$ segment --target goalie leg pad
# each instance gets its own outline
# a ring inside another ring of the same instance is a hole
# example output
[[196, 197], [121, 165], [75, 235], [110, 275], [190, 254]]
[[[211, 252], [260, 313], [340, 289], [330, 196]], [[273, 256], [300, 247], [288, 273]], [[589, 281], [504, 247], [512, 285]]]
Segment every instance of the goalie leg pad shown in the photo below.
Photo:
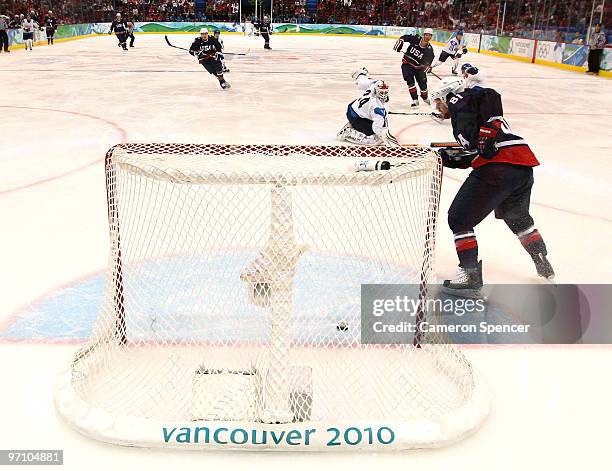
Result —
[[356, 144], [365, 145], [380, 145], [382, 142], [378, 136], [374, 134], [369, 136], [351, 127], [344, 130], [341, 140]]

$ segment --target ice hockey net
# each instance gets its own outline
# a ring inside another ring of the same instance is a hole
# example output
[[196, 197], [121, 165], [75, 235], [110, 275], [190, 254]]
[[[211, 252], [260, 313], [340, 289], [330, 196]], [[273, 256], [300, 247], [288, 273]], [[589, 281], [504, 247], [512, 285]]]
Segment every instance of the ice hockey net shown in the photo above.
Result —
[[[417, 337], [403, 345], [371, 345], [360, 342], [360, 293], [362, 284], [414, 284], [424, 300], [434, 267], [434, 247], [442, 168], [438, 157], [427, 147], [373, 147], [151, 144], [121, 144], [109, 150], [105, 163], [111, 250], [107, 287], [93, 337], [75, 356], [70, 368], [60, 379], [55, 401], [60, 414], [83, 433], [107, 442], [145, 446], [305, 449], [337, 449], [333, 434], [343, 448], [398, 449], [439, 446], [459, 439], [477, 427], [487, 411], [486, 395], [470, 364], [458, 349], [442, 340]], [[386, 160], [395, 165], [388, 171], [355, 172], [356, 160]], [[434, 314], [421, 309], [418, 315], [425, 319]]]

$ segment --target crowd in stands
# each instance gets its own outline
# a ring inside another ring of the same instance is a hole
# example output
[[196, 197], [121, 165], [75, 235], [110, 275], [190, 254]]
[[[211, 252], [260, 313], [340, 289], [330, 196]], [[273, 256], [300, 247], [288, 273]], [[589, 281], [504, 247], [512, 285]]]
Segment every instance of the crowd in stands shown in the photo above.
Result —
[[[274, 22], [414, 26], [445, 28], [484, 33], [531, 37], [578, 43], [584, 42], [591, 15], [593, 0], [574, 0], [570, 2], [559, 0], [541, 1], [533, 0], [297, 0], [272, 0], [272, 16]], [[110, 21], [117, 11], [133, 21], [216, 21], [239, 22], [239, 0], [204, 0], [204, 8], [196, 8], [195, 0], [0, 0], [0, 13], [11, 17], [31, 12], [43, 22], [47, 11], [51, 8], [59, 22], [63, 24]], [[604, 30], [610, 31], [612, 24], [612, 2], [604, 2], [605, 12], [595, 8], [595, 17], [598, 21], [601, 14], [604, 19]], [[243, 13], [253, 12], [254, 0], [242, 0]], [[265, 11], [270, 12], [270, 0], [259, 0]]]

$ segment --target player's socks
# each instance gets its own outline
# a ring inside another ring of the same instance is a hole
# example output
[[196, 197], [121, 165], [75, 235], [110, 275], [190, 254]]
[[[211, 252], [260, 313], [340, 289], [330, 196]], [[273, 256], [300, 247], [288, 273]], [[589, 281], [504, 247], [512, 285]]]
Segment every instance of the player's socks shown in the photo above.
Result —
[[531, 226], [531, 227], [516, 234], [524, 248], [531, 257], [534, 263], [538, 275], [554, 282], [555, 271], [547, 258], [547, 248], [538, 230]]
[[[413, 101], [413, 102], [412, 106], [418, 106], [418, 97], [417, 90], [416, 86], [409, 86], [409, 92]], [[416, 100], [416, 105], [414, 103]]]
[[473, 267], [477, 266], [478, 254], [478, 245], [474, 230], [466, 231], [454, 233], [455, 244], [460, 266], [465, 267]]

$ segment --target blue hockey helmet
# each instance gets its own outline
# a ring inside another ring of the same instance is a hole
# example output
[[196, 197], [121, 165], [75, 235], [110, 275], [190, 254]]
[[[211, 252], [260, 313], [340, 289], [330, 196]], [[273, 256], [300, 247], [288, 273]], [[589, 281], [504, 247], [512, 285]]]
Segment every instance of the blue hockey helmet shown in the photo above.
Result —
[[474, 75], [478, 73], [478, 68], [469, 63], [464, 63], [461, 68], [462, 75], [467, 73], [471, 75]]

